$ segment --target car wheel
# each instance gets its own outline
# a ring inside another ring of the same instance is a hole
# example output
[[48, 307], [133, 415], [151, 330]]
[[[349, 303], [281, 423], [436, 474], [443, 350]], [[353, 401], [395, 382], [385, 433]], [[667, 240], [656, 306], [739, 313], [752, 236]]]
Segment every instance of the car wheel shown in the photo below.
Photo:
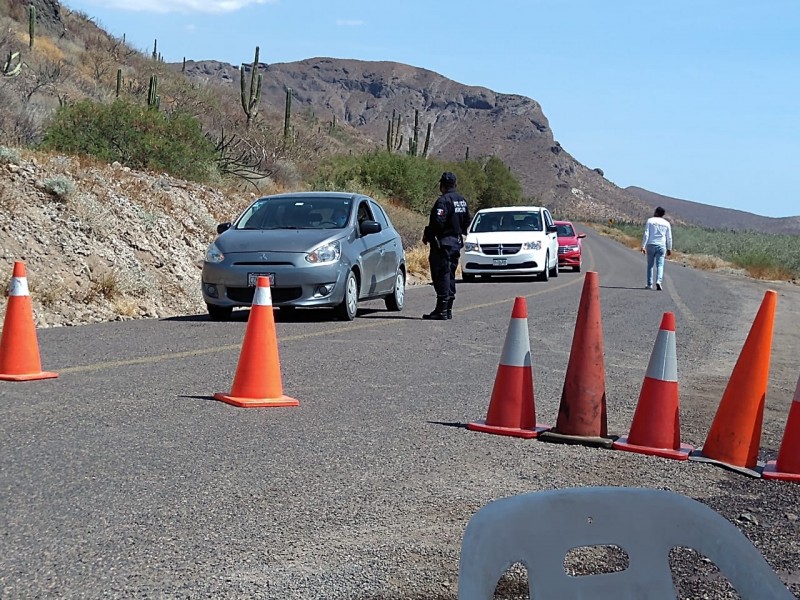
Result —
[[345, 289], [343, 301], [336, 308], [336, 312], [340, 319], [347, 321], [352, 321], [355, 317], [357, 312], [358, 296], [358, 283], [354, 272], [350, 271], [347, 276], [345, 282]]
[[395, 284], [393, 292], [384, 299], [387, 310], [392, 311], [401, 311], [404, 305], [405, 291], [405, 274], [402, 268], [398, 268]]
[[474, 274], [470, 274], [462, 273], [462, 281], [465, 282], [474, 282], [476, 278]]
[[480, 276], [482, 280], [486, 280], [487, 281], [491, 279], [491, 275], [487, 274], [483, 274]]
[[581, 270], [581, 264], [579, 264], [573, 267], [574, 272], [580, 272]]
[[219, 306], [211, 304], [207, 304], [207, 308], [210, 319], [214, 321], [222, 321], [230, 319], [233, 311], [233, 307], [227, 307]]
[[560, 268], [558, 262], [559, 261], [556, 261], [554, 269], [550, 273], [552, 277], [557, 277], [559, 276]]
[[550, 272], [549, 265], [549, 251], [545, 258], [545, 266], [543, 270], [539, 275], [539, 280], [545, 282], [549, 281]]

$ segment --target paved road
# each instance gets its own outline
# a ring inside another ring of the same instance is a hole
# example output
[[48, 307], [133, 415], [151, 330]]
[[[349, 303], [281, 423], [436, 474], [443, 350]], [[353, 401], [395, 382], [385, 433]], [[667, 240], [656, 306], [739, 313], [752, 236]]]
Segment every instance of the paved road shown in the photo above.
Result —
[[[460, 284], [452, 322], [425, 322], [418, 317], [432, 308], [434, 296], [430, 286], [410, 288], [403, 313], [385, 313], [380, 302], [367, 304], [353, 323], [330, 322], [327, 314], [299, 312], [277, 321], [285, 393], [300, 400], [300, 408], [240, 409], [212, 400], [214, 392], [229, 392], [246, 323], [246, 311], [229, 323], [210, 322], [202, 315], [39, 331], [44, 368], [61, 373], [59, 379], [19, 384], [0, 382], [2, 472], [0, 476], [0, 598], [65, 597], [454, 598], [461, 534], [471, 514], [490, 499], [527, 491], [579, 485], [637, 485], [668, 488], [705, 501], [733, 520], [748, 512], [758, 518], [740, 525], [785, 579], [796, 582], [799, 557], [796, 517], [800, 486], [748, 479], [709, 465], [690, 464], [581, 447], [561, 446], [473, 433], [463, 424], [485, 416], [514, 297], [527, 297], [538, 421], [555, 423], [584, 274], [565, 273], [547, 283], [511, 280]], [[664, 292], [644, 291], [644, 257], [605, 238], [589, 235], [584, 268], [600, 273], [609, 431], [627, 432], [663, 310], [676, 312], [684, 442], [701, 444], [767, 285], [729, 276], [709, 274], [669, 262]], [[776, 454], [798, 372], [796, 347], [777, 347], [762, 440], [763, 457]], [[781, 284], [776, 339], [797, 343], [797, 338], [779, 332], [792, 326], [800, 300], [796, 287]]]

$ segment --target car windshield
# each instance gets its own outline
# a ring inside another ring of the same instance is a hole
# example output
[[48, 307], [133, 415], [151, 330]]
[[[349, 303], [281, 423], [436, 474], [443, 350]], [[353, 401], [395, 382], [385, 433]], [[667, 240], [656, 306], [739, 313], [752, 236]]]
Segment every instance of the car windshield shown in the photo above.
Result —
[[352, 200], [332, 197], [306, 197], [298, 196], [289, 198], [265, 198], [258, 200], [248, 208], [236, 224], [236, 229], [259, 230], [294, 229], [340, 229], [345, 227], [349, 221]]
[[569, 224], [557, 224], [557, 237], [574, 237], [575, 233], [573, 227]]
[[478, 213], [472, 226], [471, 232], [477, 233], [490, 232], [531, 231], [543, 231], [542, 223], [540, 213], [527, 211], [504, 211], [500, 212], [492, 212]]

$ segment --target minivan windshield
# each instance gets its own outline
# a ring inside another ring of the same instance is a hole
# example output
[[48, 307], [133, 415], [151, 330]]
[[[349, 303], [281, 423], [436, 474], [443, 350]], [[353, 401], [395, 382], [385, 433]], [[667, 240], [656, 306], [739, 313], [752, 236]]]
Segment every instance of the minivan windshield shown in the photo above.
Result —
[[293, 229], [341, 229], [347, 226], [350, 218], [352, 200], [332, 197], [307, 197], [297, 196], [289, 198], [264, 198], [256, 201], [247, 209], [235, 225], [235, 229], [260, 230]]
[[543, 231], [541, 216], [539, 212], [521, 211], [494, 211], [492, 212], [478, 213], [475, 218], [470, 231], [474, 233], [491, 232], [526, 231]]

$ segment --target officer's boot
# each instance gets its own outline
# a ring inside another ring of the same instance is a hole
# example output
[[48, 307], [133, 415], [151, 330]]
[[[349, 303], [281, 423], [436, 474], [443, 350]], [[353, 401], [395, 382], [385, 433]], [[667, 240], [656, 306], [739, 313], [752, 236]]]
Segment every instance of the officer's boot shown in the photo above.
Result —
[[452, 308], [454, 301], [454, 299], [455, 298], [451, 297], [447, 299], [446, 304], [445, 312], [446, 318], [448, 320], [452, 319]]
[[423, 314], [422, 318], [428, 320], [447, 320], [446, 306], [447, 302], [444, 296], [437, 296], [437, 300], [436, 307], [432, 312], [427, 314]]

